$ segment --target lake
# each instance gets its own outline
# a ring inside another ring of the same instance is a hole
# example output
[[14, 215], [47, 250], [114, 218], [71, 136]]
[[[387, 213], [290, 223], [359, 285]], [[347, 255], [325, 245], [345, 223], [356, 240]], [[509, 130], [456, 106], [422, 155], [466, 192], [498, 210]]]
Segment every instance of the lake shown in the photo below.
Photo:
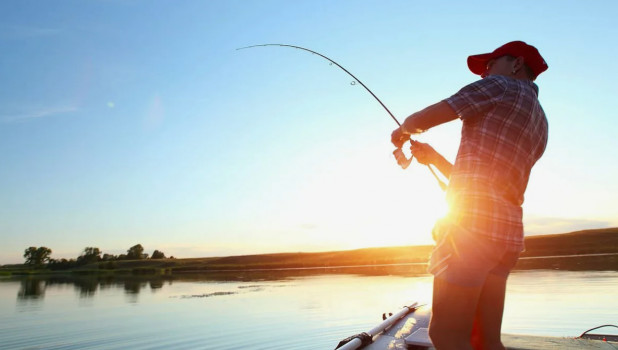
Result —
[[[430, 303], [432, 280], [430, 275], [407, 273], [403, 267], [390, 271], [385, 268], [368, 267], [361, 269], [267, 271], [215, 273], [204, 275], [160, 276], [133, 276], [95, 279], [91, 277], [18, 278], [0, 277], [0, 349], [333, 349], [340, 339], [367, 330], [381, 321], [382, 312], [394, 312], [415, 301]], [[618, 324], [618, 271], [577, 271], [536, 270], [514, 272], [509, 281], [503, 329], [505, 333], [575, 337], [590, 328], [605, 324]]]

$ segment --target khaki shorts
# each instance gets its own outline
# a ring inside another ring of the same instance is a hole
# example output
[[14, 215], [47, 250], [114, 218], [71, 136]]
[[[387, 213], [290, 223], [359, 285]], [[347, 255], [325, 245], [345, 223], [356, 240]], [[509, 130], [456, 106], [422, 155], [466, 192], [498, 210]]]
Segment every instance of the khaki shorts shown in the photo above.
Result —
[[465, 286], [479, 286], [483, 285], [488, 275], [492, 274], [507, 278], [510, 272], [518, 261], [520, 251], [510, 251], [506, 245], [474, 235], [464, 228], [455, 225], [447, 221], [436, 223], [433, 234], [437, 244], [431, 255], [428, 271], [436, 277], [443, 279], [450, 283]]

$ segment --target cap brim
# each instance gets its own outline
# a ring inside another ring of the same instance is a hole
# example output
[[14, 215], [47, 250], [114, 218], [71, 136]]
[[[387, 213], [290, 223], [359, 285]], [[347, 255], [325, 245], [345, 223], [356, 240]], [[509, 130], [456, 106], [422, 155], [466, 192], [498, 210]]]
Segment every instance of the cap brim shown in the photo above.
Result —
[[486, 70], [488, 61], [492, 58], [492, 53], [488, 53], [484, 54], [474, 55], [468, 57], [467, 62], [469, 68], [471, 72], [478, 75], [482, 75]]

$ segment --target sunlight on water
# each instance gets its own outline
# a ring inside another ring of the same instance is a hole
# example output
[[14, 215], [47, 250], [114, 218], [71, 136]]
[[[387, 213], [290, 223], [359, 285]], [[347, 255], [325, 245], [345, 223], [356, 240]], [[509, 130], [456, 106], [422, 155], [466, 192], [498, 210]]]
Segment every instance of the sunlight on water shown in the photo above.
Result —
[[549, 270], [520, 272], [513, 274], [509, 282], [503, 328], [510, 333], [567, 336], [577, 336], [587, 329], [604, 324], [618, 324], [618, 300], [616, 292], [618, 288], [618, 272], [594, 272], [590, 271], [570, 272]]
[[[403, 306], [415, 302], [431, 302], [431, 276], [400, 273], [392, 274], [369, 268], [354, 274], [348, 273], [326, 274], [314, 271], [239, 273], [224, 275], [108, 279], [98, 280], [90, 278], [72, 279], [67, 278], [39, 279], [0, 278], [0, 349], [227, 349], [330, 349], [342, 338], [367, 330], [380, 322], [382, 313], [396, 312]], [[616, 323], [618, 304], [615, 292], [618, 286], [618, 272], [519, 271], [512, 275], [508, 289], [504, 326], [505, 333], [575, 336], [589, 328], [606, 323]]]

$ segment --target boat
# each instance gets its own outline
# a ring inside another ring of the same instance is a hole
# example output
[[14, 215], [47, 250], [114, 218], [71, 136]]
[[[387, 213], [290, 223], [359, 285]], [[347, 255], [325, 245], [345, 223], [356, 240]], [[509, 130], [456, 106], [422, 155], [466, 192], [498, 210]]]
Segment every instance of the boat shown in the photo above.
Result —
[[[428, 335], [429, 322], [431, 315], [431, 308], [427, 305], [414, 303], [404, 307], [396, 314], [382, 315], [383, 321], [368, 331], [354, 335], [340, 341], [335, 350], [392, 350], [396, 349], [409, 350], [430, 350], [434, 348]], [[618, 327], [614, 325], [603, 325], [586, 331], [575, 337], [551, 337], [502, 334], [502, 342], [508, 350], [527, 350], [550, 349], [573, 350], [614, 350], [618, 349], [618, 335], [590, 332], [606, 327]]]

